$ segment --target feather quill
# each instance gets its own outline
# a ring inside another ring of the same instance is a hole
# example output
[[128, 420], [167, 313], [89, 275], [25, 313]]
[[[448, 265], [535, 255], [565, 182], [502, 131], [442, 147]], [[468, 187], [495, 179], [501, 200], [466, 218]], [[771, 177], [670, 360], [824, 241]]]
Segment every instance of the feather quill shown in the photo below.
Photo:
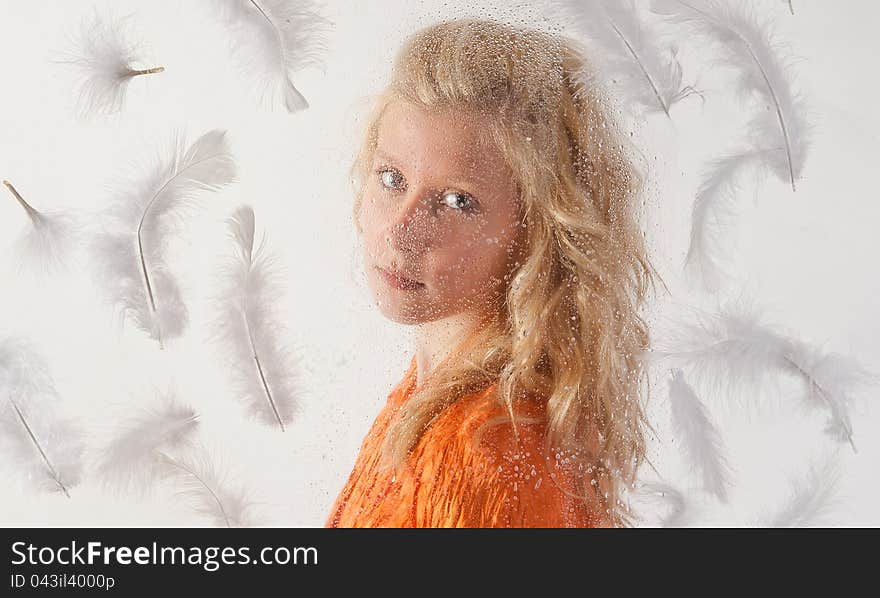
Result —
[[754, 305], [732, 303], [715, 314], [694, 310], [695, 316], [692, 321], [680, 323], [675, 334], [666, 339], [667, 349], [659, 348], [651, 354], [656, 361], [669, 359], [693, 367], [697, 379], [712, 388], [712, 393], [726, 394], [739, 389], [749, 396], [759, 396], [767, 381], [774, 380], [780, 374], [788, 374], [802, 381], [807, 389], [804, 398], [804, 406], [826, 410], [829, 417], [825, 432], [837, 440], [847, 440], [856, 451], [849, 413], [854, 389], [875, 382], [876, 376], [862, 367], [852, 358], [832, 353], [827, 353], [800, 340], [777, 331], [762, 322], [763, 316]]
[[556, 6], [567, 22], [571, 22], [603, 50], [601, 54], [604, 68], [608, 77], [620, 83], [625, 93], [632, 99], [650, 111], [663, 111], [669, 118], [671, 107], [680, 100], [699, 93], [693, 86], [682, 86], [682, 70], [675, 47], [667, 48], [663, 47], [656, 32], [644, 24], [633, 0], [557, 0]]
[[139, 69], [136, 65], [142, 62], [140, 44], [130, 41], [127, 26], [129, 17], [107, 19], [95, 10], [89, 18], [83, 18], [71, 42], [75, 49], [68, 58], [56, 62], [73, 66], [81, 75], [77, 104], [81, 115], [116, 113], [123, 107], [128, 86], [135, 77], [158, 74], [164, 71], [162, 65]]
[[75, 244], [79, 227], [71, 215], [61, 212], [38, 211], [29, 204], [8, 180], [3, 180], [3, 184], [9, 191], [20, 206], [24, 209], [29, 221], [29, 226], [16, 241], [15, 250], [20, 266], [35, 267], [54, 273], [64, 268], [66, 256]]
[[187, 455], [171, 456], [161, 452], [159, 456], [163, 469], [163, 478], [177, 490], [177, 495], [190, 503], [196, 512], [209, 516], [216, 525], [228, 527], [246, 527], [249, 523], [249, 513], [252, 506], [244, 490], [240, 488], [234, 489], [230, 487], [225, 475], [221, 474], [203, 449]]
[[780, 179], [790, 182], [793, 192], [796, 188], [796, 180], [801, 176], [809, 142], [809, 124], [805, 115], [805, 100], [793, 89], [789, 73], [790, 65], [777, 51], [768, 24], [759, 20], [750, 4], [746, 2], [721, 3], [711, 0], [652, 0], [652, 11], [668, 17], [670, 21], [692, 25], [709, 39], [715, 41], [721, 50], [720, 64], [734, 68], [738, 76], [737, 90], [743, 97], [759, 97], [770, 109], [757, 111], [748, 126], [751, 141], [756, 149], [773, 151], [767, 153], [765, 163]]
[[163, 478], [167, 472], [164, 461], [167, 455], [183, 453], [192, 448], [199, 421], [199, 417], [192, 408], [179, 404], [171, 394], [165, 396], [161, 404], [157, 407], [141, 408], [131, 413], [105, 447], [95, 470], [107, 486], [126, 492], [142, 495]]
[[728, 499], [728, 490], [730, 474], [730, 468], [724, 456], [724, 447], [720, 432], [714, 424], [701, 400], [687, 382], [681, 369], [675, 368], [670, 381], [670, 398], [673, 428], [693, 466], [702, 475], [704, 489], [725, 503]]
[[279, 281], [273, 264], [265, 249], [265, 235], [256, 247], [254, 213], [249, 206], [241, 206], [227, 221], [236, 256], [225, 270], [226, 288], [218, 303], [223, 308], [217, 320], [218, 339], [230, 358], [239, 396], [252, 414], [265, 423], [279, 426], [283, 432], [296, 410], [296, 368], [291, 365], [289, 353], [282, 342], [280, 319], [274, 315], [273, 305], [279, 294]]
[[81, 458], [83, 450], [82, 434], [76, 424], [62, 414], [62, 404], [45, 361], [28, 342], [5, 339], [0, 341], [0, 397], [2, 401], [2, 413], [0, 417], [0, 454], [32, 486], [41, 491], [60, 492], [70, 498], [69, 489], [79, 482], [82, 469]]
[[170, 157], [159, 162], [148, 177], [133, 189], [120, 194], [109, 216], [105, 231], [95, 242], [96, 263], [101, 266], [101, 284], [106, 285], [111, 299], [136, 325], [164, 346], [166, 340], [179, 336], [187, 326], [188, 314], [178, 286], [166, 262], [167, 220], [192, 205], [193, 198], [201, 191], [216, 191], [235, 180], [235, 165], [228, 148], [224, 131], [213, 130], [203, 135], [187, 148], [181, 135]]
[[827, 456], [821, 463], [812, 463], [804, 479], [790, 481], [790, 496], [787, 502], [769, 522], [769, 527], [803, 527], [820, 525], [823, 518], [827, 516], [836, 502], [835, 497], [840, 476], [840, 472], [834, 459]]
[[320, 63], [318, 57], [324, 49], [323, 40], [323, 31], [327, 21], [318, 12], [316, 7], [308, 0], [213, 0], [222, 21], [232, 30], [232, 51], [244, 72], [257, 75], [264, 95], [280, 96], [285, 107], [291, 113], [307, 108], [309, 103], [292, 81], [292, 74], [310, 65]]

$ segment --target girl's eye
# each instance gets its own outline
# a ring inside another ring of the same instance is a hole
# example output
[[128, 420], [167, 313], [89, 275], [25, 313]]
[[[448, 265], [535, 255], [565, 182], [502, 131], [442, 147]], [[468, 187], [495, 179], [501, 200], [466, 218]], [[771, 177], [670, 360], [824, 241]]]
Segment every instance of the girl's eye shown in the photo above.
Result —
[[388, 188], [393, 189], [400, 189], [399, 185], [400, 181], [397, 179], [402, 178], [399, 174], [391, 169], [383, 168], [378, 171], [383, 185]]
[[461, 193], [451, 191], [443, 194], [441, 201], [446, 205], [453, 208], [467, 212], [472, 211], [474, 208], [472, 200], [468, 196]]
[[[448, 206], [466, 213], [472, 212], [476, 210], [476, 205], [474, 200], [469, 195], [453, 191], [447, 191], [442, 194], [440, 200], [442, 204]], [[392, 168], [386, 167], [381, 167], [376, 172], [380, 175], [381, 184], [387, 189], [399, 191], [404, 189], [403, 177], [399, 172]]]

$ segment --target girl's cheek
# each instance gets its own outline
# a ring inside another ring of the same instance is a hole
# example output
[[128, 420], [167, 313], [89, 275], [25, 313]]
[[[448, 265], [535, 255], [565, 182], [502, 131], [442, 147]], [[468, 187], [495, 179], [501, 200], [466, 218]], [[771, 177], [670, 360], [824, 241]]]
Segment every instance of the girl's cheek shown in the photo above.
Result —
[[380, 219], [380, 215], [377, 212], [375, 200], [366, 195], [362, 201], [358, 213], [358, 217], [361, 228], [365, 234], [374, 234], [376, 230], [376, 226]]
[[365, 210], [363, 203], [358, 215], [360, 230], [360, 240], [367, 253], [374, 258], [378, 244], [380, 232], [376, 230], [375, 222], [375, 218], [371, 216], [369, 210]]

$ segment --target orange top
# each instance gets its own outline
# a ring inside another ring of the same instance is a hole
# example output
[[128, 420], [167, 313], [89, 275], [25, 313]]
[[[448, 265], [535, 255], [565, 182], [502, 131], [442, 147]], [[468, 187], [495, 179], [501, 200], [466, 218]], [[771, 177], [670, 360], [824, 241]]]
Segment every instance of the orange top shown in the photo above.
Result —
[[[497, 404], [492, 396], [495, 384], [480, 392], [463, 397], [445, 409], [424, 433], [409, 458], [412, 467], [398, 478], [392, 468], [380, 472], [378, 466], [382, 442], [397, 412], [412, 393], [416, 382], [416, 362], [414, 356], [409, 369], [402, 381], [393, 389], [363, 442], [353, 470], [332, 509], [325, 527], [612, 527], [609, 517], [563, 491], [574, 492], [573, 470], [554, 454], [547, 462], [542, 455], [544, 424], [517, 422], [518, 444], [510, 421], [487, 428], [478, 446], [471, 446], [475, 431], [485, 420], [506, 414], [505, 408]], [[529, 401], [518, 414], [543, 418], [544, 404]]]

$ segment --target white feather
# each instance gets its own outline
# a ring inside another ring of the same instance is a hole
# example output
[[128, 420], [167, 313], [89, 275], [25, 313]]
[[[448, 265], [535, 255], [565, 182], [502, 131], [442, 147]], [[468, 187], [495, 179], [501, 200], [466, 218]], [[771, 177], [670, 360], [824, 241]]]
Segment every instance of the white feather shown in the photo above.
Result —
[[768, 385], [776, 380], [771, 374], [784, 366], [781, 356], [785, 353], [787, 340], [760, 325], [758, 310], [752, 305], [730, 301], [726, 306], [714, 313], [688, 307], [689, 316], [679, 318], [657, 338], [651, 357], [656, 360], [669, 360], [679, 365], [691, 367], [690, 379], [710, 397], [741, 395], [754, 398], [768, 391]]
[[767, 393], [767, 382], [777, 382], [779, 374], [788, 374], [802, 381], [806, 387], [805, 406], [826, 411], [830, 420], [825, 430], [834, 438], [849, 441], [855, 451], [849, 414], [853, 388], [876, 382], [876, 376], [859, 366], [854, 359], [834, 354], [827, 354], [792, 337], [771, 328], [762, 321], [763, 317], [757, 307], [743, 302], [731, 301], [727, 307], [715, 314], [694, 310], [694, 319], [679, 323], [667, 338], [658, 342], [658, 350], [651, 352], [653, 360], [670, 359], [684, 365], [692, 366], [695, 378], [703, 386], [711, 389], [710, 394], [724, 396], [737, 392], [750, 397], [758, 397]]
[[736, 2], [722, 3], [711, 0], [652, 0], [652, 11], [666, 16], [672, 21], [692, 25], [708, 39], [716, 43], [721, 51], [717, 61], [720, 65], [734, 68], [738, 76], [736, 89], [742, 96], [759, 98], [769, 109], [758, 110], [748, 125], [750, 139], [756, 149], [773, 150], [766, 155], [766, 164], [781, 180], [790, 182], [793, 190], [802, 173], [809, 142], [809, 124], [805, 115], [806, 109], [804, 98], [793, 90], [790, 73], [791, 65], [781, 55], [772, 36], [769, 23], [759, 20], [751, 2]]
[[193, 409], [178, 403], [172, 395], [166, 395], [158, 406], [133, 410], [123, 422], [105, 447], [95, 469], [106, 485], [122, 492], [142, 495], [151, 490], [155, 484], [162, 480], [166, 472], [162, 456], [170, 452], [183, 453], [192, 448], [198, 424], [198, 416]]
[[802, 380], [805, 388], [804, 396], [805, 406], [811, 409], [827, 410], [829, 415], [825, 430], [827, 434], [836, 440], [849, 442], [854, 451], [857, 451], [853, 439], [853, 428], [849, 412], [854, 405], [853, 396], [860, 388], [878, 384], [877, 376], [865, 368], [855, 359], [850, 356], [826, 351], [799, 341], [793, 341], [786, 357], [788, 369]]
[[756, 186], [762, 170], [760, 166], [766, 158], [766, 152], [749, 149], [713, 160], [704, 173], [692, 207], [690, 240], [685, 262], [685, 272], [695, 280], [702, 282], [706, 289], [713, 292], [718, 291], [725, 277], [725, 264], [727, 260], [724, 237], [735, 221], [736, 211], [742, 179], [749, 173], [754, 175]]
[[830, 513], [836, 501], [835, 496], [840, 476], [840, 471], [833, 456], [828, 456], [820, 463], [811, 463], [804, 479], [790, 481], [790, 496], [788, 500], [774, 517], [769, 522], [769, 527], [804, 527], [820, 525]]
[[67, 264], [67, 258], [75, 246], [79, 235], [79, 225], [70, 213], [58, 212], [38, 211], [29, 204], [9, 181], [4, 179], [3, 183], [27, 215], [29, 224], [16, 241], [15, 251], [19, 264], [19, 269], [30, 268], [55, 273], [63, 269]]
[[216, 525], [228, 527], [245, 527], [250, 525], [250, 511], [252, 506], [243, 488], [231, 488], [226, 476], [220, 472], [210, 458], [203, 446], [200, 449], [185, 455], [176, 455], [160, 454], [160, 459], [163, 470], [163, 479], [174, 487], [178, 496], [188, 501], [196, 512], [208, 515]]
[[192, 205], [192, 201], [200, 191], [215, 191], [235, 180], [235, 166], [228, 148], [224, 131], [214, 130], [203, 135], [188, 148], [180, 135], [172, 154], [157, 164], [145, 180], [119, 193], [104, 230], [94, 243], [95, 261], [99, 268], [99, 283], [108, 290], [111, 299], [136, 326], [164, 345], [166, 340], [179, 336], [187, 326], [188, 314], [177, 284], [165, 259], [168, 219]]
[[728, 488], [731, 471], [724, 455], [724, 447], [720, 432], [714, 424], [702, 402], [687, 382], [681, 369], [675, 369], [670, 384], [670, 399], [673, 429], [692, 465], [702, 477], [705, 490], [726, 503], [728, 496]]
[[79, 482], [82, 470], [81, 459], [83, 449], [82, 434], [77, 425], [64, 414], [62, 401], [58, 395], [47, 365], [42, 357], [29, 342], [6, 339], [0, 339], [0, 419], [0, 453], [4, 462], [30, 486], [41, 491], [62, 492], [70, 498], [69, 489]]
[[645, 26], [633, 0], [558, 0], [555, 4], [565, 21], [572, 23], [594, 43], [601, 47], [601, 60], [597, 66], [605, 71], [606, 77], [620, 84], [624, 95], [651, 111], [662, 111], [668, 116], [671, 107], [680, 100], [698, 92], [691, 86], [682, 86], [682, 70], [677, 57], [677, 49], [664, 47], [655, 31]]
[[319, 14], [315, 5], [307, 0], [213, 0], [221, 18], [230, 29], [232, 52], [244, 72], [256, 78], [264, 96], [279, 98], [290, 113], [309, 107], [307, 100], [293, 83], [292, 74], [310, 65], [320, 64], [318, 57], [324, 51], [323, 38], [324, 29], [328, 22]]
[[140, 44], [130, 41], [128, 28], [130, 16], [118, 18], [103, 16], [95, 10], [91, 16], [82, 18], [76, 32], [72, 37], [71, 44], [74, 48], [69, 57], [55, 62], [73, 66], [81, 76], [78, 92], [77, 105], [81, 115], [116, 113], [123, 107], [128, 86], [136, 76], [161, 73], [165, 68], [154, 66], [142, 69], [137, 66], [141, 61]]
[[280, 279], [272, 262], [265, 250], [265, 236], [256, 249], [254, 214], [250, 207], [242, 206], [228, 220], [231, 238], [234, 244], [235, 258], [225, 271], [225, 290], [217, 302], [222, 310], [217, 319], [218, 339], [229, 357], [235, 382], [235, 389], [241, 399], [247, 406], [250, 413], [266, 424], [279, 426], [283, 432], [295, 412], [297, 395], [296, 370], [283, 340], [284, 329], [273, 308], [280, 295]]
[[692, 521], [689, 503], [682, 492], [670, 484], [663, 482], [641, 482], [633, 493], [638, 500], [646, 500], [653, 505], [660, 505], [665, 511], [659, 522], [659, 526], [672, 528], [681, 527], [687, 527]]

